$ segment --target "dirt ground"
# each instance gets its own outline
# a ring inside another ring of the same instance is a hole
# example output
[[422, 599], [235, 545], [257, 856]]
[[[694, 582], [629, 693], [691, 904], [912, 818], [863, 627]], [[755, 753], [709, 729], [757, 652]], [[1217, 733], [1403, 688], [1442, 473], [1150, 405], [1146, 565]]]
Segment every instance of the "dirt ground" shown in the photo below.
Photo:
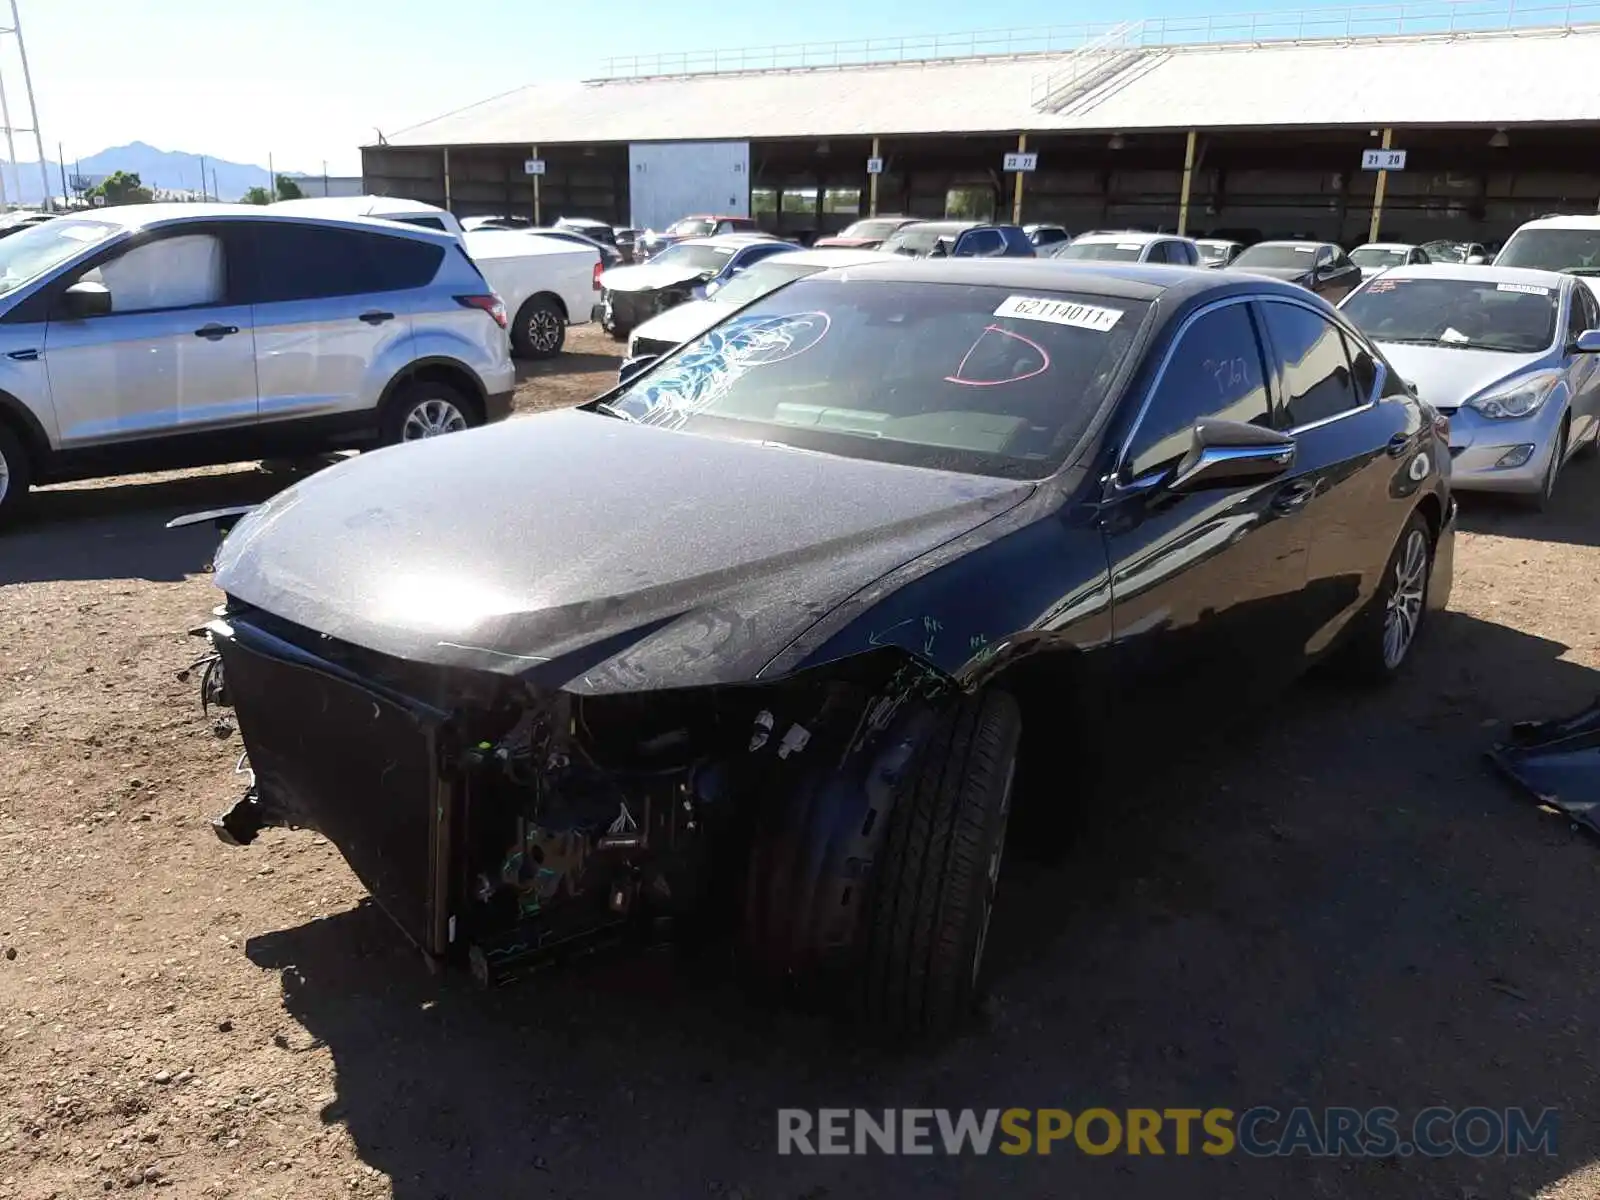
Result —
[[[1465, 510], [1454, 597], [1404, 682], [1372, 697], [1309, 682], [1222, 739], [1161, 739], [1103, 795], [1075, 797], [1070, 770], [1052, 800], [1077, 803], [1073, 841], [1050, 863], [1020, 847], [1008, 863], [990, 946], [995, 993], [980, 1027], [939, 1050], [893, 1056], [860, 1044], [819, 1019], [757, 1006], [720, 969], [667, 954], [593, 961], [493, 994], [426, 972], [323, 839], [273, 830], [247, 851], [220, 845], [207, 822], [239, 794], [237, 737], [220, 739], [201, 715], [187, 666], [203, 649], [188, 633], [219, 599], [204, 569], [215, 538], [209, 530], [163, 531], [173, 514], [261, 499], [286, 481], [251, 467], [89, 483], [42, 492], [32, 524], [0, 540], [0, 1198], [74, 1198], [155, 1188], [173, 1197], [613, 1197], [647, 1184], [652, 1195], [760, 1198], [1013, 1196], [1484, 1197], [1600, 1195], [1600, 1102], [1592, 1038], [1600, 961], [1600, 847], [1511, 793], [1485, 770], [1480, 753], [1515, 719], [1561, 714], [1600, 694], [1600, 464], [1575, 463], [1552, 513], [1537, 518], [1484, 502]], [[1168, 1107], [1554, 1106], [1562, 1116], [1555, 1158], [1341, 1161], [1180, 1158], [779, 1158], [776, 1107]], [[530, 411], [587, 398], [615, 371], [615, 345], [583, 331], [558, 363], [527, 373], [518, 407]]]

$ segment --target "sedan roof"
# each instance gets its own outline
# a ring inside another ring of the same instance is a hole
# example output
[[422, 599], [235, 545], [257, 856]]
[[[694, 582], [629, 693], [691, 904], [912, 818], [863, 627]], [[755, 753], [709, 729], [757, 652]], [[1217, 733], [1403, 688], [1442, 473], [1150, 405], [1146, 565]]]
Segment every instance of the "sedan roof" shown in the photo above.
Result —
[[1368, 249], [1401, 252], [1406, 252], [1418, 247], [1412, 243], [1384, 242], [1369, 242], [1356, 246], [1356, 250]]
[[1143, 245], [1160, 240], [1188, 240], [1180, 235], [1147, 232], [1143, 231], [1098, 231], [1084, 234], [1073, 239], [1073, 243], [1094, 244], [1122, 243]]
[[1206, 267], [1032, 258], [955, 259], [917, 259], [887, 255], [883, 261], [853, 268], [849, 278], [859, 280], [922, 283], [944, 283], [1069, 292], [1134, 300], [1170, 299], [1181, 302], [1203, 295], [1219, 296], [1240, 292], [1260, 294], [1275, 293], [1302, 299], [1306, 294], [1304, 288], [1265, 277], [1218, 271]]
[[1334, 243], [1309, 239], [1278, 239], [1255, 243], [1250, 249], [1270, 247], [1289, 247], [1328, 248], [1337, 251], [1341, 248]]
[[1512, 284], [1543, 287], [1558, 290], [1574, 281], [1577, 277], [1559, 272], [1528, 268], [1481, 265], [1475, 266], [1459, 263], [1432, 263], [1425, 265], [1416, 265], [1390, 268], [1377, 278], [1388, 281], [1411, 279], [1441, 279], [1473, 283]]

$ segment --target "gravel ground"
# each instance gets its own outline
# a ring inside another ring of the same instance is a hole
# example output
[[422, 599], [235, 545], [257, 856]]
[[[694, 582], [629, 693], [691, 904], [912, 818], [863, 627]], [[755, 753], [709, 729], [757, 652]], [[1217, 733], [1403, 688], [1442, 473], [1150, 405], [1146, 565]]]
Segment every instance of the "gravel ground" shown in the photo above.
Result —
[[[995, 994], [980, 1028], [936, 1051], [888, 1056], [812, 1018], [755, 1005], [715, 966], [662, 955], [596, 961], [493, 994], [426, 973], [322, 838], [273, 830], [244, 852], [217, 843], [207, 820], [237, 796], [237, 740], [215, 737], [182, 670], [203, 648], [186, 634], [218, 599], [203, 568], [214, 540], [210, 530], [162, 531], [172, 514], [264, 498], [286, 478], [248, 467], [80, 484], [40, 494], [33, 524], [0, 540], [0, 1198], [80, 1197], [155, 1187], [174, 1197], [613, 1197], [642, 1184], [673, 1197], [1038, 1196], [1479, 1197], [1600, 1195], [1592, 1025], [1600, 936], [1593, 913], [1600, 850], [1492, 779], [1479, 756], [1509, 721], [1579, 708], [1600, 690], [1600, 466], [1584, 461], [1566, 478], [1554, 512], [1537, 518], [1484, 502], [1466, 508], [1454, 600], [1401, 685], [1369, 697], [1310, 682], [1223, 738], [1171, 739], [1087, 804], [1068, 770], [1021, 801], [1074, 803], [1073, 839], [1056, 855], [1013, 855], [991, 939]], [[776, 1107], [1247, 1107], [1257, 1104], [1558, 1107], [1562, 1113], [1555, 1158], [1342, 1161], [1121, 1157], [795, 1159], [775, 1155]], [[583, 330], [560, 361], [527, 372], [517, 406], [528, 412], [587, 398], [615, 371], [615, 344]]]

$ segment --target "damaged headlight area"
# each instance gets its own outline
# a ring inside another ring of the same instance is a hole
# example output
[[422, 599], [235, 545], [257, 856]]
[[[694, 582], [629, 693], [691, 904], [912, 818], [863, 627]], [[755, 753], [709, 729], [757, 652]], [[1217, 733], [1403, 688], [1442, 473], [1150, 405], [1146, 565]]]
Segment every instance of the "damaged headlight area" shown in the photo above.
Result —
[[219, 662], [207, 675], [205, 702], [233, 708], [253, 777], [248, 793], [214, 824], [224, 841], [247, 846], [266, 827], [314, 828], [335, 843], [382, 909], [430, 956], [467, 962], [481, 983], [495, 985], [567, 955], [625, 936], [660, 937], [690, 917], [718, 912], [762, 925], [762, 952], [780, 974], [844, 954], [857, 943], [867, 874], [883, 840], [896, 790], [949, 684], [936, 672], [894, 649], [772, 683], [597, 696], [537, 688], [522, 679], [406, 662], [359, 649], [251, 609], [227, 608], [206, 628]]

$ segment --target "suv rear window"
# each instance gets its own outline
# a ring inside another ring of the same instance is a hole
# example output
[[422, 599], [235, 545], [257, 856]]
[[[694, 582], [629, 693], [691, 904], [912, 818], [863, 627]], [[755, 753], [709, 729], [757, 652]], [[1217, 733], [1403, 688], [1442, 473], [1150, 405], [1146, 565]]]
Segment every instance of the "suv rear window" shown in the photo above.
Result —
[[255, 301], [264, 303], [394, 291], [426, 286], [435, 277], [444, 254], [443, 247], [403, 237], [314, 225], [284, 222], [256, 224], [254, 232], [257, 264]]

